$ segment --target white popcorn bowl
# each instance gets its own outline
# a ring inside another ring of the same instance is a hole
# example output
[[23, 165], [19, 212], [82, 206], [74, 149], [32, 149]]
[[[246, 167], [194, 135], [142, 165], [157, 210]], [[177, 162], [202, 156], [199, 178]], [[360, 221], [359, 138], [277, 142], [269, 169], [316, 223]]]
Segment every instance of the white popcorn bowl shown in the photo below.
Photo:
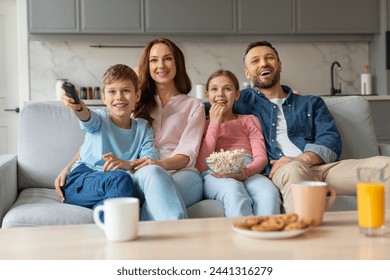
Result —
[[234, 174], [239, 172], [242, 167], [244, 163], [244, 156], [238, 156], [240, 157], [236, 157], [234, 162], [231, 162], [229, 159], [225, 158], [218, 158], [214, 159], [206, 158], [206, 163], [211, 171], [214, 173], [219, 174]]

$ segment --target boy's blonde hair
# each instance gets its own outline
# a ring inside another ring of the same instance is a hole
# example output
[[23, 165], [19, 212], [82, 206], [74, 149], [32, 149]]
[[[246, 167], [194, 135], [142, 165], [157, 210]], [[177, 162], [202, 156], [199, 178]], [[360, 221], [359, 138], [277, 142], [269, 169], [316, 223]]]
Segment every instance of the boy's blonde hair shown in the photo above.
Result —
[[107, 69], [102, 78], [102, 82], [103, 86], [102, 92], [104, 92], [104, 88], [108, 85], [111, 84], [116, 81], [129, 80], [133, 83], [136, 93], [138, 90], [138, 79], [137, 75], [133, 69], [126, 65], [122, 64], [116, 64]]

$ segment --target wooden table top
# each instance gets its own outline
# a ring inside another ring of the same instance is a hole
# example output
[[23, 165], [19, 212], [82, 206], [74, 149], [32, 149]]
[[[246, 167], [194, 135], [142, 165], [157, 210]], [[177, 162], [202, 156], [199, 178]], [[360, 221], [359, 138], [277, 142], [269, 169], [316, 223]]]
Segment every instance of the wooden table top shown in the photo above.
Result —
[[387, 233], [380, 237], [367, 237], [358, 233], [357, 211], [337, 212], [325, 213], [323, 226], [312, 228], [300, 236], [284, 239], [262, 239], [246, 237], [232, 230], [232, 222], [244, 218], [214, 218], [159, 222], [140, 222], [139, 236], [136, 240], [124, 242], [111, 242], [107, 241], [102, 230], [94, 224], [37, 227], [33, 228], [22, 228], [0, 229], [0, 259], [15, 260], [19, 259], [58, 260], [69, 260], [76, 259], [89, 260], [110, 259], [114, 260], [131, 259], [145, 260], [152, 259], [204, 260], [211, 259], [225, 260], [246, 259], [288, 260], [293, 259], [304, 260], [308, 259], [319, 260], [342, 260], [375, 259], [390, 260], [390, 225], [389, 221], [390, 210], [387, 210]]

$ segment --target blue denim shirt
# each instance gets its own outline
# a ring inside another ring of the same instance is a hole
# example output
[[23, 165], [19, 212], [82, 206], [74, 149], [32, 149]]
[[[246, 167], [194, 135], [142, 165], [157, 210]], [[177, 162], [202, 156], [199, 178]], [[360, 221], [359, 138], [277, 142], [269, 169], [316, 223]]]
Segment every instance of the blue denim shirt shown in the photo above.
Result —
[[[326, 164], [337, 160], [341, 154], [342, 142], [340, 134], [335, 124], [335, 121], [322, 98], [315, 96], [294, 94], [290, 88], [286, 86], [282, 86], [284, 92], [288, 95], [282, 106], [287, 125], [288, 137], [302, 152], [312, 151], [321, 157]], [[237, 114], [251, 114], [257, 116], [262, 126], [264, 136], [266, 143], [266, 147], [269, 160], [278, 159], [283, 156], [283, 152], [277, 147], [276, 138], [277, 106], [271, 102], [258, 90], [254, 88], [248, 88], [241, 91], [240, 99], [235, 102], [234, 109]], [[270, 170], [271, 166], [269, 163], [264, 173], [268, 174]]]

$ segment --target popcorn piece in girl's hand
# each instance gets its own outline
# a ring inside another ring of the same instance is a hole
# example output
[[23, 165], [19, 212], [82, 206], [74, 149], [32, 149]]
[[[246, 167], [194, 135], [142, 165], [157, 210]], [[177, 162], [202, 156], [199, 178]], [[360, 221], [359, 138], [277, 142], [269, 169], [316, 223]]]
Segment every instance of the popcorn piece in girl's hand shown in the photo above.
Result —
[[226, 174], [237, 173], [243, 165], [244, 161], [244, 149], [236, 149], [232, 151], [224, 151], [223, 149], [219, 152], [213, 152], [207, 159], [206, 157], [206, 162], [209, 167], [214, 173], [221, 174]]

